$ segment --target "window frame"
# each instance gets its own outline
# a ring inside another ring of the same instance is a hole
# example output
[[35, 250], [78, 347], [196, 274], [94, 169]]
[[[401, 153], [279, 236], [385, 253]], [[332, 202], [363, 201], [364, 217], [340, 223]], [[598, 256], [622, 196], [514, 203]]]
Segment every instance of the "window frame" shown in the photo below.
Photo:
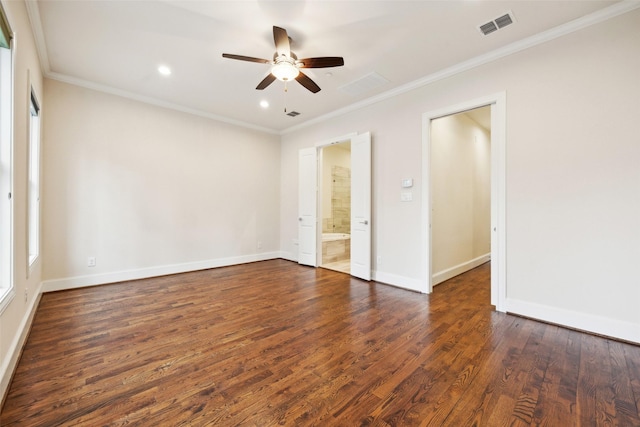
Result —
[[8, 30], [9, 38], [9, 48], [0, 47], [0, 93], [9, 95], [4, 98], [0, 97], [0, 315], [6, 308], [15, 297], [15, 287], [13, 275], [13, 170], [14, 122], [15, 70], [16, 36], [12, 31], [2, 3], [0, 3], [0, 16], [1, 24]]
[[40, 203], [41, 183], [41, 108], [33, 86], [30, 85], [28, 111], [29, 116], [28, 129], [29, 150], [28, 157], [27, 198], [28, 202], [27, 211], [27, 255], [29, 274], [34, 263], [38, 260], [40, 253], [40, 227], [41, 207]]

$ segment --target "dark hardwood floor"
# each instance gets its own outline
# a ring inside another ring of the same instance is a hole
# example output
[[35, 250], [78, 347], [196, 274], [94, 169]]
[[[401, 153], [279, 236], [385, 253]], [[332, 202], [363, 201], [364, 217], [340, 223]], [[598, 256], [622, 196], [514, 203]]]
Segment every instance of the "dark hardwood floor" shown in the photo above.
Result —
[[302, 267], [288, 261], [276, 260], [192, 273], [44, 294], [0, 416], [1, 426], [110, 426], [133, 425], [166, 426], [305, 425], [328, 426], [504, 426], [640, 426], [640, 347], [492, 311], [489, 301], [489, 264], [440, 284], [432, 295], [422, 295], [384, 285], [364, 282], [334, 271]]

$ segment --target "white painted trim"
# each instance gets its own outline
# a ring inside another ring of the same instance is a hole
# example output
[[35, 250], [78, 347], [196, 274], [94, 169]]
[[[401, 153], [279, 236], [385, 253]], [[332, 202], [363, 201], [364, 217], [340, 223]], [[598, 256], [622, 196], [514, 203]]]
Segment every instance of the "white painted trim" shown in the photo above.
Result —
[[280, 131], [264, 128], [247, 123], [211, 114], [206, 112], [108, 87], [57, 73], [51, 71], [46, 44], [38, 7], [36, 0], [26, 0], [26, 5], [34, 36], [36, 47], [45, 77], [136, 100], [208, 118], [273, 134], [283, 135], [351, 112], [460, 73], [563, 36], [634, 10], [640, 7], [640, 2], [636, 0], [625, 0], [575, 20], [471, 59], [460, 63], [378, 95], [335, 110], [331, 112]]
[[85, 88], [105, 93], [140, 102], [201, 117], [222, 122], [233, 125], [272, 134], [280, 134], [275, 130], [258, 126], [226, 117], [187, 107], [182, 105], [142, 95], [77, 78], [53, 72], [48, 72], [45, 77], [55, 80]]
[[25, 4], [34, 37], [36, 48], [40, 61], [42, 73], [46, 75], [51, 72], [47, 46], [43, 31], [41, 17], [37, 0], [25, 0]]
[[[16, 147], [15, 136], [16, 120], [19, 116], [15, 110], [16, 75], [18, 44], [18, 36], [11, 27], [11, 23], [14, 22], [10, 11], [2, 7], [2, 11], [7, 19], [11, 36], [9, 42], [10, 48], [8, 52], [5, 50], [4, 54], [10, 56], [10, 76], [8, 84], [10, 93], [10, 100], [7, 102], [5, 92], [5, 98], [2, 102], [6, 102], [8, 106], [6, 120], [9, 125], [8, 136], [7, 140], [0, 143], [0, 160], [9, 165], [4, 182], [0, 186], [0, 192], [4, 193], [3, 200], [0, 204], [0, 227], [9, 234], [0, 242], [1, 250], [0, 265], [3, 270], [0, 275], [3, 285], [0, 289], [0, 316], [14, 299], [16, 294], [15, 273], [14, 263], [15, 259], [14, 241], [15, 227], [15, 190], [14, 186], [15, 178], [14, 155]], [[0, 126], [5, 125], [0, 122]], [[4, 138], [0, 134], [0, 139]]]
[[430, 156], [431, 140], [430, 136], [431, 120], [445, 116], [470, 110], [475, 108], [491, 105], [491, 118], [492, 122], [491, 139], [491, 215], [492, 241], [491, 258], [492, 262], [491, 271], [491, 303], [495, 306], [497, 311], [504, 311], [504, 301], [506, 297], [506, 193], [505, 189], [506, 175], [506, 91], [479, 98], [429, 112], [423, 114], [422, 155], [422, 234], [423, 268], [425, 272], [421, 292], [429, 293], [433, 291], [431, 256], [431, 231]]
[[0, 403], [8, 391], [13, 374], [16, 368], [29, 333], [31, 325], [38, 307], [42, 292], [42, 284], [40, 284], [33, 295], [35, 295], [27, 309], [20, 323], [0, 368]]
[[0, 317], [4, 311], [14, 299], [16, 294], [14, 285], [13, 287], [7, 288], [0, 288]]
[[432, 278], [432, 283], [434, 286], [447, 280], [463, 273], [479, 266], [491, 260], [491, 255], [492, 254], [488, 253], [481, 256], [471, 260], [461, 263], [457, 265], [436, 273], [433, 273]]
[[421, 171], [422, 175], [420, 235], [422, 236], [421, 253], [421, 268], [426, 274], [424, 280], [420, 288], [423, 293], [431, 293], [433, 289], [431, 278], [432, 274], [431, 237], [431, 193], [430, 182], [431, 172], [430, 168], [431, 158], [431, 145], [430, 138], [432, 117], [425, 112], [422, 117], [422, 158]]
[[160, 266], [98, 274], [72, 277], [49, 280], [44, 281], [42, 285], [42, 292], [48, 292], [92, 286], [154, 277], [196, 271], [227, 266], [274, 259], [280, 258], [281, 252], [269, 252], [265, 253], [225, 258], [207, 260], [178, 264]]
[[544, 305], [508, 298], [505, 303], [507, 312], [543, 321], [597, 334], [632, 342], [640, 344], [640, 329], [636, 323], [628, 322], [590, 314], [563, 309], [551, 306]]
[[393, 286], [422, 293], [426, 293], [423, 290], [423, 282], [424, 281], [412, 278], [379, 271], [372, 271], [372, 280], [376, 282]]
[[297, 254], [287, 251], [280, 251], [279, 254], [279, 258], [297, 263], [298, 261], [298, 259]]
[[436, 72], [383, 93], [335, 110], [330, 113], [309, 120], [283, 130], [279, 134], [286, 134], [355, 111], [382, 101], [447, 78], [530, 48], [569, 34], [582, 29], [605, 21], [640, 7], [640, 1], [634, 0], [625, 0], [575, 20], [492, 51]]
[[319, 142], [318, 142], [314, 145], [318, 148], [321, 148], [332, 145], [346, 142], [357, 136], [359, 134], [356, 132], [351, 132], [344, 135], [333, 138]]
[[491, 196], [491, 227], [492, 231], [491, 238], [492, 253], [492, 260], [498, 260], [491, 263], [491, 304], [495, 306], [497, 311], [505, 311], [505, 301], [507, 293], [506, 260], [507, 256], [506, 225], [506, 121], [507, 107], [506, 92], [497, 95], [496, 102], [491, 105]]

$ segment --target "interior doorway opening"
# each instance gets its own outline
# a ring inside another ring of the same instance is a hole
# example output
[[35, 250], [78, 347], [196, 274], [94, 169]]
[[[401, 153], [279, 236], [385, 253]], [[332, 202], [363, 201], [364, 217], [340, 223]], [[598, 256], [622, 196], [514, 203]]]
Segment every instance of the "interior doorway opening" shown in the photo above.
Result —
[[423, 172], [423, 186], [422, 193], [423, 201], [422, 210], [424, 219], [422, 233], [425, 274], [424, 279], [424, 292], [429, 293], [433, 291], [432, 272], [432, 245], [431, 172], [431, 129], [432, 121], [439, 118], [487, 106], [491, 109], [490, 122], [491, 191], [490, 259], [491, 303], [498, 312], [506, 312], [507, 289], [506, 276], [506, 122], [506, 92], [499, 92], [487, 96], [429, 112], [423, 113]]
[[350, 251], [349, 274], [366, 281], [371, 281], [371, 141], [370, 132], [348, 134], [314, 146], [300, 149], [298, 155], [298, 178], [299, 182], [298, 193], [298, 263], [315, 267], [322, 266], [322, 241], [320, 237], [322, 228], [321, 214], [322, 208], [322, 195], [323, 188], [321, 180], [323, 163], [322, 159], [325, 147], [348, 142], [350, 147], [350, 208], [349, 241]]
[[430, 132], [431, 148], [430, 158], [431, 206], [431, 286], [437, 285], [490, 261], [491, 255], [491, 106], [487, 105], [469, 110], [448, 115], [431, 120]]
[[342, 142], [322, 147], [320, 155], [320, 190], [319, 194], [321, 219], [320, 223], [321, 229], [320, 249], [321, 267], [350, 274], [351, 270], [351, 141], [347, 140]]

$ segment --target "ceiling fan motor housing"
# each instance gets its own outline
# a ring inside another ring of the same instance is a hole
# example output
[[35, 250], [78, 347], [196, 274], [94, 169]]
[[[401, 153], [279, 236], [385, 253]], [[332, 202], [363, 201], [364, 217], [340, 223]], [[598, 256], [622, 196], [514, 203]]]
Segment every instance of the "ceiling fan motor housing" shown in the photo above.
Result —
[[222, 56], [226, 58], [251, 62], [270, 64], [272, 65], [271, 72], [260, 82], [256, 88], [258, 90], [263, 90], [277, 79], [286, 82], [291, 80], [295, 80], [312, 93], [317, 93], [322, 89], [310, 78], [299, 69], [302, 68], [321, 68], [343, 66], [344, 62], [343, 57], [312, 57], [299, 60], [295, 54], [290, 50], [290, 40], [285, 29], [275, 26], [273, 28], [274, 42], [276, 47], [276, 51], [272, 61], [265, 59], [233, 54], [223, 53]]
[[279, 80], [284, 81], [289, 81], [295, 79], [300, 73], [296, 63], [295, 55], [291, 52], [291, 58], [284, 55], [274, 55], [274, 64], [271, 69], [271, 73]]

